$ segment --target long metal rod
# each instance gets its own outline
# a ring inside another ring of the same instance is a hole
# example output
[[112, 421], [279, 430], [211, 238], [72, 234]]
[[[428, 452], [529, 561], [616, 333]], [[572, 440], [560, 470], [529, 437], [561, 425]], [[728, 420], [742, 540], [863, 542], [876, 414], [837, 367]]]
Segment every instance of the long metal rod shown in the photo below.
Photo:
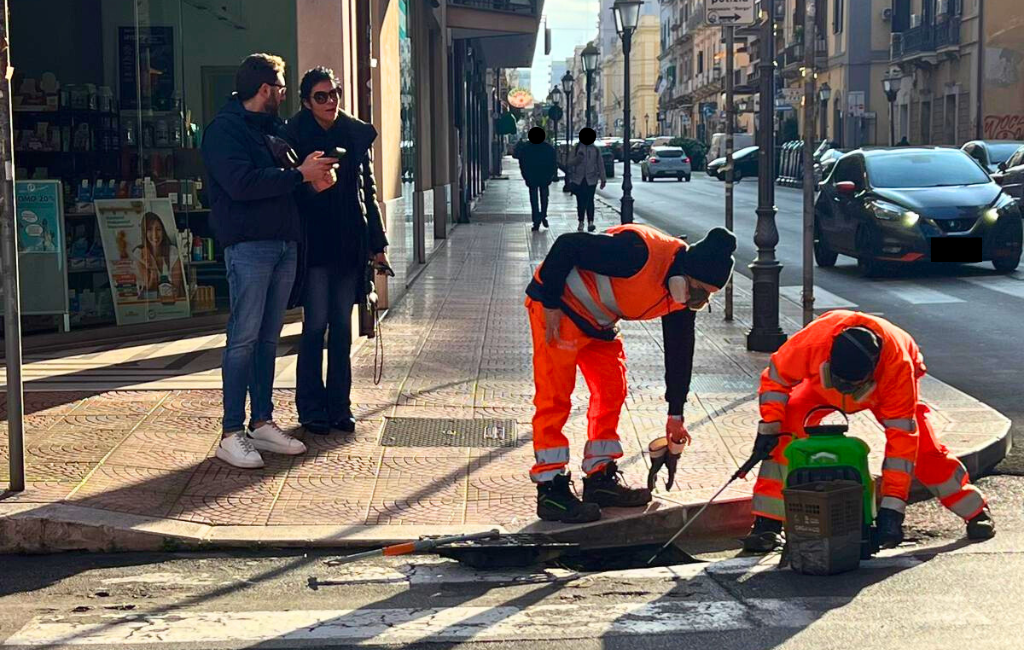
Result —
[[670, 546], [689, 528], [692, 523], [698, 519], [703, 513], [738, 477], [734, 475], [710, 498], [708, 502], [704, 504], [698, 512], [685, 523], [675, 535], [671, 538], [648, 560], [647, 565], [651, 564], [662, 552]]
[[631, 90], [630, 55], [633, 30], [625, 30], [622, 39], [624, 62], [624, 95], [623, 99], [624, 105], [623, 109], [624, 131], [624, 152], [625, 150], [623, 173], [621, 207], [621, 224], [627, 224], [633, 223], [633, 212], [634, 200], [632, 196], [631, 161], [631, 140], [632, 136], [631, 113]]
[[[734, 160], [734, 118], [735, 114], [734, 97], [734, 68], [735, 64], [734, 41], [734, 26], [724, 26], [726, 41], [726, 104], [725, 108], [726, 116], [726, 167], [727, 173], [725, 185], [725, 226], [729, 231], [734, 231], [734, 172], [733, 168]], [[733, 321], [734, 285], [731, 277], [725, 289], [725, 321]]]
[[814, 139], [816, 131], [815, 117], [816, 95], [814, 62], [816, 53], [816, 0], [807, 0], [804, 30], [804, 137], [803, 160], [803, 271], [802, 312], [803, 326], [807, 325], [814, 319], [814, 268], [813, 263], [815, 177], [814, 168]]
[[435, 549], [440, 546], [453, 543], [478, 540], [492, 539], [500, 536], [500, 530], [495, 529], [479, 533], [442, 537], [433, 539], [425, 539], [358, 553], [328, 561], [324, 564], [331, 566], [337, 566], [347, 564], [374, 557], [407, 555], [415, 553], [424, 553]]
[[10, 64], [10, 52], [8, 2], [2, 0], [0, 19], [0, 71], [4, 72], [0, 84], [0, 155], [3, 163], [4, 175], [0, 197], [3, 206], [0, 212], [0, 237], [2, 248], [0, 267], [3, 273], [6, 371], [6, 386], [10, 473], [9, 490], [16, 492], [25, 491], [24, 417], [20, 315], [20, 287], [16, 236], [17, 231], [14, 180], [15, 165], [12, 132], [11, 78], [14, 71]]

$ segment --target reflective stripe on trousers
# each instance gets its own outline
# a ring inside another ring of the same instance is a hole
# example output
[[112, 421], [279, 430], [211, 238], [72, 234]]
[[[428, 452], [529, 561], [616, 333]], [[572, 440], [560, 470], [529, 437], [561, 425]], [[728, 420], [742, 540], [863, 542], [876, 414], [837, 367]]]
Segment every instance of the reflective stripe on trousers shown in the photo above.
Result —
[[901, 472], [913, 476], [914, 464], [912, 461], [902, 458], [886, 457], [883, 462], [882, 469], [883, 471], [894, 471]]
[[766, 460], [761, 463], [758, 479], [762, 479], [778, 481], [781, 483], [783, 481], [786, 470], [785, 466], [770, 460]]
[[785, 509], [783, 499], [768, 496], [761, 494], [753, 494], [752, 509], [754, 514], [777, 520], [785, 520]]
[[621, 444], [618, 440], [592, 440], [587, 442], [584, 449], [584, 460], [582, 464], [582, 468], [585, 474], [590, 475], [600, 470], [609, 462], [617, 459], [623, 457], [623, 452]]
[[934, 485], [925, 484], [926, 488], [935, 496], [940, 499], [944, 499], [952, 496], [960, 492], [962, 488], [964, 479], [967, 475], [966, 469], [961, 466], [956, 469], [951, 477], [947, 480], [941, 483]]
[[905, 513], [907, 503], [903, 500], [895, 497], [887, 496], [881, 499], [879, 506], [880, 508], [884, 508], [896, 511], [902, 514]]
[[986, 506], [984, 498], [977, 489], [972, 485], [968, 485], [963, 488], [964, 494], [955, 502], [948, 505], [950, 510], [965, 520], [969, 520], [979, 513]]

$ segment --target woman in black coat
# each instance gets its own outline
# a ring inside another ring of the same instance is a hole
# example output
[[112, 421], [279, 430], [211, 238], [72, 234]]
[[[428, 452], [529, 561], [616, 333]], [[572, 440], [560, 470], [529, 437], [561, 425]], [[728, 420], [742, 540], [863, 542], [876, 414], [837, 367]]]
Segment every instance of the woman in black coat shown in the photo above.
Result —
[[[365, 298], [365, 275], [369, 261], [388, 264], [385, 251], [388, 244], [375, 198], [376, 189], [372, 171], [372, 144], [377, 136], [376, 128], [340, 111], [341, 90], [332, 70], [320, 67], [308, 71], [301, 81], [300, 92], [303, 108], [287, 122], [286, 134], [301, 158], [314, 151], [332, 152], [339, 146], [348, 152], [339, 160], [338, 183], [320, 193], [300, 192], [298, 200], [303, 227], [303, 237], [292, 305], [304, 307], [303, 328], [298, 359], [296, 400], [300, 421], [311, 434], [328, 434], [332, 428], [347, 432], [355, 431], [355, 420], [350, 408], [352, 315], [354, 305]], [[327, 383], [322, 380], [324, 339], [329, 328]]]

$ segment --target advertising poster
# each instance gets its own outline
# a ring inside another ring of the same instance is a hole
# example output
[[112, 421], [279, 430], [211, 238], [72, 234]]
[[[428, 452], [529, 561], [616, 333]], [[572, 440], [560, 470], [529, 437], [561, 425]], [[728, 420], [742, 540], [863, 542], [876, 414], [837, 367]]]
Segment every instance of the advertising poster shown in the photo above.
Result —
[[190, 310], [182, 253], [177, 247], [177, 232], [170, 198], [157, 199], [97, 200], [95, 204], [118, 325], [141, 323], [190, 317]]
[[62, 218], [60, 202], [61, 196], [61, 185], [59, 181], [17, 181], [15, 190], [18, 215], [19, 253], [23, 255], [43, 253], [54, 255], [54, 263], [61, 269], [63, 262], [63, 247]]
[[163, 111], [174, 110], [175, 69], [174, 65], [173, 30], [170, 26], [151, 26], [137, 29], [133, 27], [119, 27], [120, 101], [122, 109], [131, 110], [139, 109], [136, 85], [139, 81], [139, 73], [141, 69], [141, 108]]

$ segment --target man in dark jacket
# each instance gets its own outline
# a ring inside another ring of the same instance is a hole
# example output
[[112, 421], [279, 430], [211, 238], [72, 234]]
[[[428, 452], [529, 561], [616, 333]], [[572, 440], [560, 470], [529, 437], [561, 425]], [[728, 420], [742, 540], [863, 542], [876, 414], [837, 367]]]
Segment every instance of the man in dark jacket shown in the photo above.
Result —
[[[215, 456], [238, 468], [258, 468], [265, 465], [259, 451], [296, 455], [306, 451], [303, 443], [285, 434], [272, 420], [272, 394], [277, 346], [295, 274], [300, 226], [295, 197], [296, 191], [322, 191], [334, 184], [337, 159], [324, 157], [322, 151], [312, 152], [301, 164], [290, 146], [279, 136], [282, 125], [276, 114], [285, 95], [284, 60], [268, 54], [253, 54], [243, 61], [236, 75], [236, 93], [207, 128], [201, 149], [208, 176], [213, 228], [224, 253], [230, 296], [230, 316], [222, 366], [224, 413], [222, 439]], [[246, 431], [245, 406], [247, 392], [251, 401], [250, 422]]]
[[[341, 90], [332, 70], [320, 66], [305, 73], [299, 88], [303, 107], [287, 124], [286, 134], [300, 156], [316, 151], [332, 151], [339, 147], [347, 150], [339, 164], [337, 185], [319, 194], [300, 193], [299, 205], [303, 229], [298, 276], [291, 303], [304, 307], [303, 328], [297, 368], [297, 405], [300, 421], [311, 434], [328, 434], [332, 428], [347, 432], [356, 430], [350, 400], [351, 378], [350, 356], [352, 313], [354, 305], [365, 297], [365, 273], [371, 257], [378, 265], [388, 266], [385, 250], [388, 244], [377, 203], [371, 156], [372, 144], [377, 136], [376, 128], [340, 111]], [[323, 348], [329, 328], [327, 385], [323, 382]]]
[[545, 131], [539, 127], [534, 127], [528, 132], [530, 144], [525, 144], [521, 147], [518, 158], [521, 172], [529, 191], [532, 211], [533, 231], [538, 231], [542, 224], [548, 228], [547, 213], [549, 198], [549, 187], [557, 172], [556, 154], [554, 149], [546, 140]]

